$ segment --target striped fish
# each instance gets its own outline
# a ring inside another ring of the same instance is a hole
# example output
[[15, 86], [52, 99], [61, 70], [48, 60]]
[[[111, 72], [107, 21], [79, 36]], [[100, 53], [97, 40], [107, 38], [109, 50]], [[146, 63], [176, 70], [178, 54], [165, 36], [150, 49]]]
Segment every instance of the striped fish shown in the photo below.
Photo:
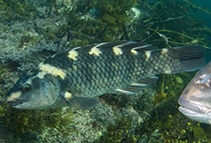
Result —
[[97, 97], [106, 93], [123, 94], [132, 95], [142, 90], [146, 87], [156, 82], [158, 78], [154, 75], [161, 74], [168, 74], [194, 70], [198, 69], [205, 64], [204, 49], [200, 46], [191, 46], [177, 47], [158, 49], [157, 47], [147, 44], [130, 41], [116, 41], [114, 42], [109, 42], [101, 43], [85, 46], [77, 47], [70, 49], [66, 49], [57, 53], [39, 64], [37, 67], [29, 71], [17, 81], [17, 83], [12, 87], [7, 96], [7, 101], [12, 107], [20, 109], [40, 109], [53, 108], [71, 105], [77, 108], [84, 109], [90, 109], [99, 103]]

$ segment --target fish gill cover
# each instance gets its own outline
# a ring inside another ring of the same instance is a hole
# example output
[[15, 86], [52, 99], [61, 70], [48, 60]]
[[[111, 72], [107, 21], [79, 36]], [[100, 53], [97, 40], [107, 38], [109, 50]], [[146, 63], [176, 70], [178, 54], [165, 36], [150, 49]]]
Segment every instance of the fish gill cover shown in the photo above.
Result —
[[0, 71], [1, 75], [0, 82], [0, 141], [5, 142], [94, 142], [114, 142], [112, 143], [123, 142], [210, 142], [210, 126], [205, 126], [196, 122], [192, 122], [178, 112], [178, 108], [177, 101], [182, 91], [196, 72], [170, 75], [160, 75], [158, 83], [135, 95], [119, 95], [109, 94], [99, 97], [102, 104], [90, 110], [80, 110], [68, 107], [57, 109], [43, 110], [37, 111], [12, 109], [5, 101], [6, 94], [18, 78], [25, 72], [29, 70], [51, 55], [67, 47], [74, 47], [107, 41], [126, 40], [148, 43], [161, 48], [197, 44], [209, 49], [210, 41], [211, 29], [205, 25], [205, 21], [195, 17], [196, 11], [200, 11], [210, 16], [210, 9], [194, 4], [194, 1], [188, 0], [120, 0], [46, 0], [42, 1], [18, 0], [0, 0]]

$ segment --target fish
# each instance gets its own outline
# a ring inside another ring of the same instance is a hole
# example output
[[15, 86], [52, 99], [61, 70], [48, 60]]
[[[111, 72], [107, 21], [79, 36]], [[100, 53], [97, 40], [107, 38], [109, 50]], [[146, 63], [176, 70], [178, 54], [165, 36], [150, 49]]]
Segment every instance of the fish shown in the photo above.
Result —
[[178, 101], [179, 105], [180, 103], [179, 111], [186, 116], [191, 119], [199, 122], [207, 124], [211, 124], [211, 62], [210, 62], [208, 63], [207, 63], [205, 67], [204, 67], [199, 71], [197, 73], [194, 77], [190, 82], [182, 93]]
[[139, 92], [150, 85], [155, 83], [158, 79], [157, 74], [168, 74], [196, 70], [204, 65], [204, 48], [201, 46], [189, 46], [166, 48], [159, 49], [153, 45], [139, 42], [129, 41], [114, 41], [112, 42], [107, 42], [92, 44], [84, 46], [80, 46], [73, 48], [67, 48], [58, 52], [40, 63], [35, 67], [24, 74], [13, 86], [6, 97], [6, 101], [13, 107], [17, 109], [38, 109], [57, 108], [65, 106], [72, 106], [81, 109], [91, 109], [96, 106], [99, 102], [98, 96], [108, 93], [109, 94], [122, 94], [131, 95]]

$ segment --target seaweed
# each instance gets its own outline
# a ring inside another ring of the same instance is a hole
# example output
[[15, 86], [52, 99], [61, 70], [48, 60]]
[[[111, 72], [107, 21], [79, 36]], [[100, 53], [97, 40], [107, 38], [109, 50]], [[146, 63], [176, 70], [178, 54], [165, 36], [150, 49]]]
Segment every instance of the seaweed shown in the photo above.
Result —
[[76, 132], [71, 126], [72, 123], [73, 125], [73, 120], [71, 115], [73, 111], [69, 110], [56, 109], [46, 110], [19, 110], [13, 109], [10, 107], [5, 103], [1, 102], [0, 111], [0, 116], [1, 118], [0, 123], [8, 127], [9, 130], [14, 132], [16, 134], [16, 138], [22, 139], [18, 136], [25, 134], [32, 132], [32, 133], [41, 134], [47, 128], [53, 129], [59, 131], [57, 132], [62, 132], [62, 136], [65, 138], [63, 139], [67, 138], [67, 135], [72, 132]]
[[104, 143], [110, 142], [115, 143], [134, 143], [138, 140], [135, 137], [135, 133], [130, 129], [131, 127], [131, 117], [117, 117], [115, 124], [112, 124], [108, 125], [106, 132], [96, 141], [94, 142], [97, 143], [99, 142]]
[[[143, 15], [143, 17], [139, 22], [141, 26], [135, 27], [136, 33], [142, 37], [140, 41], [151, 43], [160, 47], [168, 47], [185, 45], [196, 44], [201, 44], [205, 46], [210, 44], [208, 37], [211, 33], [206, 31], [197, 32], [201, 29], [207, 29], [207, 28], [202, 20], [197, 20], [194, 16], [194, 7], [188, 3], [187, 3], [182, 0], [171, 0], [157, 1], [151, 2], [138, 0], [140, 1], [136, 1], [141, 5], [137, 6], [144, 10], [145, 10], [147, 14]], [[130, 35], [133, 37], [138, 37], [140, 36], [134, 35]]]
[[[93, 43], [118, 40], [129, 40], [149, 43], [160, 48], [197, 44], [203, 45], [205, 48], [209, 48], [210, 42], [209, 37], [211, 34], [211, 29], [205, 26], [205, 22], [201, 20], [197, 20], [194, 16], [196, 9], [205, 11], [210, 15], [210, 11], [198, 6], [186, 0], [156, 0], [152, 1], [146, 0], [102, 0], [98, 1], [94, 0], [76, 0], [66, 2], [63, 0], [58, 1], [54, 0], [39, 1], [35, 2], [26, 0], [0, 0], [1, 20], [9, 26], [2, 31], [6, 32], [10, 30], [9, 23], [16, 22], [26, 22], [31, 20], [35, 20], [32, 25], [33, 30], [38, 33], [40, 38], [34, 37], [27, 33], [23, 34], [14, 50], [24, 49], [26, 43], [33, 46], [36, 42], [44, 45], [51, 42], [55, 45], [61, 45], [62, 48], [79, 46]], [[146, 89], [145, 96], [138, 98], [139, 100], [130, 101], [130, 97], [121, 95], [114, 97], [110, 95], [106, 97], [102, 97], [106, 104], [112, 107], [118, 107], [113, 109], [114, 110], [121, 108], [129, 108], [132, 104], [135, 110], [140, 113], [146, 113], [147, 115], [140, 124], [134, 127], [134, 131], [130, 130], [135, 123], [126, 115], [117, 117], [114, 123], [109, 125], [101, 136], [96, 142], [172, 142], [198, 142], [196, 141], [206, 142], [210, 142], [209, 128], [195, 122], [191, 122], [185, 117], [178, 113], [177, 106], [177, 100], [183, 89], [194, 73], [186, 73], [175, 75], [159, 75], [160, 79], [156, 86], [151, 87], [151, 90]], [[0, 122], [9, 132], [13, 132], [19, 140], [23, 141], [22, 139], [30, 133], [38, 134], [42, 134], [47, 128], [61, 132], [64, 138], [68, 138], [68, 132], [79, 132], [66, 125], [74, 124], [71, 114], [77, 114], [70, 109], [64, 110], [62, 109], [53, 109], [40, 111], [20, 110], [13, 109], [6, 104], [3, 98], [6, 93], [15, 80], [11, 80], [9, 76], [4, 76], [4, 74], [18, 72], [14, 75], [20, 75], [20, 71], [18, 67], [21, 65], [20, 61], [13, 62], [9, 61], [1, 62], [1, 76], [0, 81], [1, 87], [6, 84], [10, 85], [0, 89], [1, 100], [0, 101]], [[5, 83], [4, 78], [7, 78], [10, 83]], [[21, 60], [29, 64], [27, 60]], [[8, 48], [1, 46], [1, 49]], [[32, 46], [35, 52], [37, 49]], [[41, 22], [48, 21], [44, 24]], [[41, 5], [37, 5], [40, 1]], [[149, 98], [145, 97], [149, 94]]]
[[27, 20], [32, 18], [40, 14], [37, 10], [37, 7], [30, 2], [31, 1], [23, 0], [11, 0], [9, 1], [5, 0], [1, 0], [0, 2], [1, 4], [0, 9], [2, 14], [1, 14], [0, 18], [4, 20], [2, 21], [8, 21], [14, 19], [24, 21], [22, 20]]
[[193, 133], [190, 129], [190, 126], [184, 126], [187, 125], [187, 120], [183, 119], [186, 118], [182, 116], [178, 113], [177, 104], [178, 96], [176, 96], [181, 94], [182, 90], [187, 84], [187, 79], [190, 78], [185, 75], [181, 74], [177, 74], [179, 75], [161, 75], [156, 87], [156, 92], [154, 97], [152, 97], [152, 100], [154, 100], [154, 106], [153, 110], [149, 113], [150, 115], [147, 119], [144, 124], [143, 124], [139, 127], [137, 127], [135, 132], [139, 135], [139, 139], [140, 138], [144, 136], [147, 136], [147, 142], [154, 142], [156, 141], [156, 137], [159, 136], [160, 140], [158, 141], [163, 142], [175, 142], [180, 141], [191, 140], [195, 141], [197, 139], [193, 137]]
[[120, 25], [125, 24], [125, 23], [130, 21], [129, 16], [128, 18], [127, 12], [133, 7], [137, 5], [137, 4], [136, 0], [110, 0], [104, 1], [104, 0], [99, 3], [100, 5], [98, 7], [100, 12], [101, 18], [111, 24], [115, 24], [114, 25], [118, 24]]

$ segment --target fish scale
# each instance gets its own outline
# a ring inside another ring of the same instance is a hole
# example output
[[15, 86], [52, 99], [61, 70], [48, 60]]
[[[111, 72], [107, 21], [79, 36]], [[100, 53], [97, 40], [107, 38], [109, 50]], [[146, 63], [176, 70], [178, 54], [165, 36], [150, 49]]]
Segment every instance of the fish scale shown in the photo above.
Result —
[[[38, 67], [26, 73], [25, 77], [20, 78], [18, 82], [11, 89], [7, 96], [7, 101], [12, 107], [22, 109], [38, 109], [53, 108], [71, 105], [77, 108], [85, 109], [89, 109], [95, 106], [99, 102], [97, 97], [106, 93], [125, 94], [132, 95], [142, 90], [146, 87], [156, 82], [158, 78], [155, 75], [163, 73], [167, 73], [167, 74], [199, 69], [204, 63], [204, 49], [200, 46], [189, 46], [181, 47], [165, 48], [158, 50], [158, 48], [148, 44], [130, 41], [117, 41], [115, 42], [108, 42], [95, 44], [67, 49], [59, 52], [38, 65]], [[193, 50], [189, 50], [190, 47]]]

